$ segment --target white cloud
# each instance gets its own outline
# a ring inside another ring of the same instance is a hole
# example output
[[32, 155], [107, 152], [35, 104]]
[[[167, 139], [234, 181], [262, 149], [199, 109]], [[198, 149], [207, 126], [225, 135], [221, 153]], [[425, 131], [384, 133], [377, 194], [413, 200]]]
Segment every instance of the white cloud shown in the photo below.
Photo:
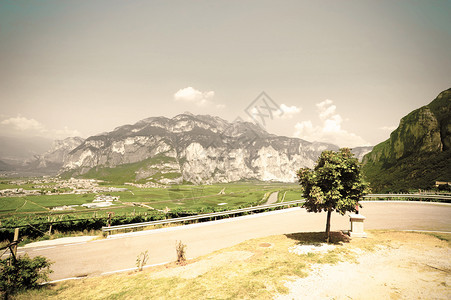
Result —
[[385, 126], [378, 128], [385, 131], [390, 131], [390, 132], [395, 130], [397, 127], [398, 126]]
[[295, 127], [296, 131], [295, 136], [298, 136], [302, 134], [309, 136], [313, 134], [314, 133], [316, 129], [315, 130], [311, 121], [303, 121], [301, 122], [296, 123]]
[[49, 131], [55, 133], [53, 134], [59, 137], [70, 137], [81, 136], [82, 134], [77, 130], [70, 129], [66, 126], [62, 129], [53, 130]]
[[321, 120], [324, 120], [331, 116], [335, 114], [336, 106], [331, 103], [333, 103], [332, 100], [327, 99], [327, 100], [324, 101], [319, 103], [316, 105], [320, 112], [320, 114], [319, 116]]
[[16, 117], [12, 117], [8, 119], [2, 121], [0, 124], [8, 126], [15, 130], [22, 131], [29, 131], [27, 130], [36, 131], [40, 131], [44, 130], [44, 125], [34, 119], [28, 119], [19, 115]]
[[352, 147], [369, 145], [369, 143], [359, 136], [342, 128], [343, 119], [336, 111], [337, 107], [334, 105], [332, 100], [328, 99], [322, 102], [321, 102], [316, 105], [319, 112], [319, 117], [322, 123], [320, 127], [319, 125], [314, 126], [311, 120], [299, 122], [295, 125], [295, 136], [310, 141], [316, 141], [332, 143], [342, 147]]
[[210, 98], [211, 98], [215, 95], [214, 91], [210, 91], [204, 92], [197, 90], [192, 87], [187, 87], [177, 91], [174, 95], [174, 99], [178, 101], [182, 101], [194, 103], [197, 105], [202, 106], [208, 103]]
[[218, 109], [224, 109], [226, 106], [227, 105], [221, 104], [217, 104], [216, 107]]
[[73, 136], [81, 136], [81, 133], [79, 131], [70, 129], [66, 126], [62, 129], [47, 129], [43, 124], [36, 120], [32, 118], [27, 118], [20, 115], [16, 117], [11, 117], [0, 122], [1, 128], [8, 131], [9, 133], [14, 132], [19, 133], [17, 134], [33, 135], [45, 137], [53, 139], [59, 139], [68, 137]]
[[283, 104], [280, 105], [280, 110], [283, 112], [277, 115], [283, 119], [289, 119], [293, 118], [293, 116], [301, 112], [302, 110], [303, 109], [295, 106], [290, 106]]

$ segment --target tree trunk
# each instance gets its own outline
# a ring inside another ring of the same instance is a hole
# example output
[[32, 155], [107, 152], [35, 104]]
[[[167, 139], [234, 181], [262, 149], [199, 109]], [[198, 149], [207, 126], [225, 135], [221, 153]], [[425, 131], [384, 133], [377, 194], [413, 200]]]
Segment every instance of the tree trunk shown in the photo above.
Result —
[[333, 211], [329, 210], [328, 210], [327, 214], [326, 231], [326, 242], [329, 243], [330, 241], [330, 229], [331, 213]]

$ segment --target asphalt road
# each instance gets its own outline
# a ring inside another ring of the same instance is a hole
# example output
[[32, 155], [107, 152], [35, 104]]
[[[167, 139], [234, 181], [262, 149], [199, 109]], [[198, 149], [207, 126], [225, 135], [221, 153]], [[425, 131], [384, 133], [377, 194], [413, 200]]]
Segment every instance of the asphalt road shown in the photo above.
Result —
[[278, 196], [279, 192], [273, 192], [273, 194], [272, 192], [268, 198], [267, 202], [264, 204], [273, 204], [277, 202], [278, 198]]
[[[220, 249], [234, 245], [249, 239], [273, 235], [286, 234], [298, 232], [316, 232], [325, 230], [326, 213], [307, 213], [304, 209], [295, 208], [275, 212], [199, 224], [146, 232], [140, 235], [112, 238], [79, 243], [29, 248], [20, 248], [19, 253], [27, 252], [31, 256], [42, 255], [53, 261], [51, 279], [56, 280], [75, 277], [100, 275], [112, 272], [134, 268], [137, 256], [142, 252], [148, 250], [150, 257], [147, 265], [159, 264], [174, 261], [176, 257], [175, 246], [177, 240], [181, 240], [187, 247], [187, 257], [192, 258], [207, 254]], [[400, 202], [393, 203], [365, 202], [360, 213], [366, 217], [365, 229], [430, 230], [451, 232], [451, 205], [424, 203]], [[349, 230], [349, 217], [333, 213], [331, 230]]]

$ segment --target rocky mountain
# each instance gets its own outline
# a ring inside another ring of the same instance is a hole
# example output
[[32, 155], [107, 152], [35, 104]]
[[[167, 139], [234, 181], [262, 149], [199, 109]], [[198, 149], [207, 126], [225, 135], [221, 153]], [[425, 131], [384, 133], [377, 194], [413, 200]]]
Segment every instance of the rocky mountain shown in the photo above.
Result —
[[363, 161], [364, 165], [363, 172], [375, 191], [381, 192], [392, 191], [404, 191], [414, 188], [424, 189], [433, 187], [435, 181], [451, 181], [451, 88], [442, 92], [431, 103], [416, 110], [402, 118], [397, 129], [392, 132], [389, 139], [375, 146], [373, 150], [364, 157]]
[[227, 182], [252, 179], [291, 182], [296, 180], [295, 171], [302, 167], [312, 167], [321, 152], [326, 149], [337, 150], [337, 146], [325, 143], [312, 143], [300, 139], [277, 136], [269, 133], [253, 123], [237, 121], [230, 123], [218, 117], [185, 113], [171, 119], [163, 117], [155, 117], [142, 120], [133, 125], [121, 126], [110, 132], [90, 137], [68, 154], [62, 169], [64, 176], [85, 176], [119, 182], [130, 181], [153, 184], [173, 184], [185, 182], [200, 183]]
[[355, 156], [360, 162], [362, 161], [364, 156], [373, 150], [373, 146], [361, 146], [363, 147], [358, 147], [352, 148], [352, 152]]
[[[43, 154], [34, 154], [32, 158], [29, 156], [24, 156], [21, 154], [23, 156], [16, 156], [16, 160], [11, 160], [7, 161], [8, 163], [0, 161], [0, 171], [5, 171], [14, 172], [13, 174], [17, 176], [32, 176], [51, 175], [55, 175], [59, 172], [63, 165], [63, 162], [66, 160], [68, 153], [80, 145], [84, 140], [79, 137], [69, 137], [63, 140], [54, 140], [46, 152], [42, 151]], [[8, 144], [11, 149], [18, 147], [16, 143], [10, 141]], [[9, 162], [13, 161], [13, 163]]]
[[63, 165], [63, 162], [66, 161], [68, 154], [77, 147], [83, 143], [84, 139], [77, 137], [69, 137], [63, 140], [54, 140], [51, 147], [48, 151], [41, 155], [36, 155], [35, 159], [27, 162], [27, 166], [31, 168], [42, 169], [50, 168], [59, 171]]
[[48, 150], [52, 144], [52, 140], [47, 138], [26, 136], [20, 137], [0, 136], [0, 160], [1, 160], [10, 165], [22, 165], [24, 161], [32, 159], [37, 155], [41, 154]]

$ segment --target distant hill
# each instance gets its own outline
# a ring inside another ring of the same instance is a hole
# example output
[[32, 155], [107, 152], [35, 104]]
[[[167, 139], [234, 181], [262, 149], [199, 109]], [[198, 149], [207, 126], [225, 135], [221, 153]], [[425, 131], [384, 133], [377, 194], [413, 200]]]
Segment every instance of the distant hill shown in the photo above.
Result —
[[410, 189], [431, 189], [436, 181], [451, 181], [451, 88], [442, 92], [431, 103], [412, 112], [402, 118], [397, 129], [392, 132], [389, 139], [375, 146], [371, 152], [363, 157], [363, 173], [372, 186], [374, 192], [387, 192], [406, 191]]
[[0, 172], [9, 173], [14, 176], [37, 176], [48, 175], [52, 176], [58, 174], [68, 153], [81, 144], [84, 140], [78, 137], [70, 137], [63, 140], [56, 140], [52, 142], [51, 140], [37, 137], [33, 138], [14, 138], [0, 137], [0, 141], [3, 142], [0, 153], [4, 156], [0, 156]]
[[4, 161], [24, 161], [29, 159], [33, 159], [35, 155], [41, 154], [49, 150], [52, 144], [52, 140], [50, 139], [39, 137], [16, 137], [0, 136], [0, 159]]
[[352, 152], [359, 161], [362, 161], [364, 156], [368, 153], [373, 149], [373, 146], [364, 146], [360, 147], [355, 147], [351, 149]]
[[53, 141], [51, 146], [49, 150], [44, 153], [39, 155], [35, 155], [34, 159], [27, 160], [19, 170], [35, 174], [50, 175], [56, 175], [60, 170], [70, 151], [71, 151], [80, 145], [83, 141], [85, 140], [79, 137], [69, 137], [62, 140], [57, 140]]

